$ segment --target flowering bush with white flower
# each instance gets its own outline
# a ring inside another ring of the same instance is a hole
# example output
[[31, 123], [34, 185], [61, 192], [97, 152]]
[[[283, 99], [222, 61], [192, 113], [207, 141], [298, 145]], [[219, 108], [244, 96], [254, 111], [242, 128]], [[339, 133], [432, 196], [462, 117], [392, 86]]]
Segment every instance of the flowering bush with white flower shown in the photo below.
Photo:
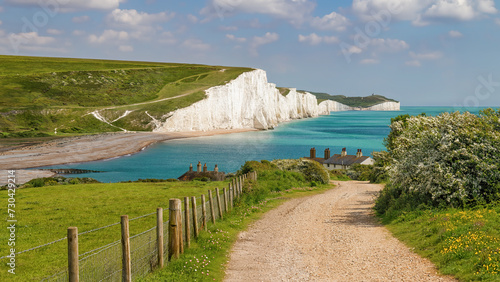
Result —
[[444, 113], [437, 116], [428, 116], [422, 115], [414, 117], [401, 116], [393, 120], [391, 126], [391, 132], [386, 142], [390, 157], [388, 168], [390, 183], [386, 189], [393, 189], [391, 194], [388, 190], [381, 193], [386, 196], [390, 195], [394, 198], [411, 195], [408, 199], [415, 202], [410, 204], [425, 204], [435, 206], [445, 205], [458, 206], [473, 205], [479, 203], [488, 203], [500, 199], [500, 111], [488, 109], [477, 115], [467, 113]]

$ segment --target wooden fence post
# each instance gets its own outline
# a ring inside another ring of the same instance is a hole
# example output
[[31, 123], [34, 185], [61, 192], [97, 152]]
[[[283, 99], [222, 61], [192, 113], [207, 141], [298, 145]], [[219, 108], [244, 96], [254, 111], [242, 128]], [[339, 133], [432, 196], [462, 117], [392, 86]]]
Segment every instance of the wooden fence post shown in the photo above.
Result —
[[206, 206], [205, 195], [202, 194], [201, 196], [202, 214], [202, 227], [206, 232], [207, 230], [207, 220]]
[[242, 192], [243, 186], [243, 180], [241, 175], [239, 178], [239, 182], [240, 192]]
[[212, 191], [210, 190], [208, 190], [209, 201], [211, 217], [212, 219], [212, 223], [215, 224], [215, 213], [213, 200]]
[[223, 191], [223, 196], [224, 212], [227, 213], [228, 211], [228, 205], [227, 194], [227, 190], [224, 186]]
[[122, 255], [122, 281], [127, 282], [131, 282], [131, 263], [130, 244], [129, 221], [128, 215], [121, 215], [121, 233]]
[[157, 238], [158, 258], [158, 266], [160, 269], [164, 267], [164, 251], [163, 253], [164, 246], [163, 242], [164, 238], [163, 225], [163, 210], [160, 206], [157, 209]]
[[179, 258], [180, 254], [180, 246], [181, 242], [180, 237], [181, 231], [180, 233], [181, 225], [181, 199], [170, 199], [169, 202], [169, 238], [168, 236], [169, 241], [168, 250], [169, 248], [168, 257], [169, 262], [170, 260]]
[[197, 208], [196, 201], [196, 197], [192, 196], [194, 197], [191, 197], [191, 207], [193, 215], [193, 225], [194, 237], [197, 238], [198, 238], [199, 232], [198, 225]]
[[219, 215], [221, 220], [223, 219], [222, 208], [219, 192], [219, 189], [217, 188], [215, 188], [218, 207]]
[[68, 249], [68, 273], [70, 282], [79, 282], [79, 262], [78, 257], [79, 259], [78, 244], [78, 231], [77, 227], [68, 227], [67, 231]]
[[234, 206], [234, 190], [231, 185], [231, 182], [229, 185], [229, 197], [230, 201], [229, 199], [231, 210]]
[[189, 197], [184, 197], [184, 199], [185, 225], [185, 247], [188, 248], [190, 247], [190, 214], [189, 201]]

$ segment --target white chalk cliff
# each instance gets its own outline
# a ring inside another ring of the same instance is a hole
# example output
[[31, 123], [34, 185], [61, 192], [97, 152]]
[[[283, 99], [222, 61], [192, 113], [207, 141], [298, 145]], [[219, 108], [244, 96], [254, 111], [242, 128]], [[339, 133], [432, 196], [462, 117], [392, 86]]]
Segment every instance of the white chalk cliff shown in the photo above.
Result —
[[275, 84], [269, 83], [265, 71], [259, 69], [243, 73], [235, 79], [224, 85], [212, 87], [206, 90], [206, 98], [187, 107], [166, 114], [161, 120], [167, 120], [162, 123], [156, 123], [154, 132], [206, 131], [221, 129], [242, 129], [246, 128], [269, 129], [276, 127], [279, 123], [290, 120], [328, 115], [332, 111], [354, 110], [352, 108], [334, 101], [323, 101], [318, 105], [316, 97], [309, 93], [300, 93], [292, 88], [286, 96], [281, 95]]
[[385, 102], [363, 109], [363, 110], [382, 111], [399, 111], [400, 109], [400, 102]]

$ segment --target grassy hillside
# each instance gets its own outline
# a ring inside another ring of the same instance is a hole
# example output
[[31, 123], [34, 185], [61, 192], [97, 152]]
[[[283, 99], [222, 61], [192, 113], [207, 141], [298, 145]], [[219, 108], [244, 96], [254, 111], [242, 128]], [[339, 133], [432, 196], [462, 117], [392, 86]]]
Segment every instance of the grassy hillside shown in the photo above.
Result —
[[[123, 129], [134, 131], [152, 130], [152, 117], [161, 121], [163, 115], [175, 109], [185, 107], [204, 98], [204, 90], [214, 86], [223, 84], [252, 69], [185, 64], [95, 60], [82, 59], [0, 56], [0, 137], [32, 137], [53, 135], [57, 128], [58, 135], [63, 134], [88, 133], [119, 131]], [[110, 124], [101, 121], [89, 114], [96, 109]]]
[[396, 102], [398, 101], [388, 98], [381, 95], [375, 95], [373, 94], [369, 96], [363, 97], [349, 97], [342, 95], [331, 95], [327, 93], [309, 92], [317, 97], [319, 103], [320, 102], [326, 100], [331, 100], [336, 101], [345, 105], [353, 107], [361, 107], [365, 108], [386, 102]]
[[[208, 182], [195, 181], [187, 182], [133, 183], [58, 185], [38, 188], [17, 189], [16, 196], [16, 218], [20, 223], [17, 227], [16, 251], [21, 251], [66, 237], [67, 228], [71, 226], [77, 226], [80, 233], [100, 227], [119, 222], [121, 215], [127, 215], [132, 218], [155, 212], [157, 206], [167, 209], [169, 199], [196, 196], [206, 193], [208, 189], [227, 187], [229, 182]], [[21, 281], [38, 280], [56, 273], [67, 265], [67, 242], [63, 241], [43, 248], [18, 255], [16, 261], [16, 267], [19, 271], [12, 280], [7, 271], [0, 272], [0, 281]], [[115, 226], [80, 236], [79, 241], [80, 254], [115, 241], [120, 238], [120, 225]], [[153, 215], [130, 222], [130, 231], [132, 236], [141, 232], [154, 225], [157, 218]], [[6, 232], [0, 232], [0, 240], [6, 241], [10, 235]], [[4, 256], [7, 252], [7, 243], [0, 247], [0, 253]], [[1, 199], [7, 199], [7, 191], [0, 191]]]

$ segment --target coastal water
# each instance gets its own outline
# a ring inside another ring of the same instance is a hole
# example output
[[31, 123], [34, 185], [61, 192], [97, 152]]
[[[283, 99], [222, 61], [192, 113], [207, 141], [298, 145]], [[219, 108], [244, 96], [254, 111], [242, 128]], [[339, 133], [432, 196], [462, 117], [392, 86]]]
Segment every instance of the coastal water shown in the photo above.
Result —
[[[108, 160], [75, 164], [53, 166], [49, 168], [68, 168], [104, 171], [100, 173], [95, 173], [71, 175], [81, 177], [91, 177], [103, 182], [113, 182], [152, 178], [165, 179], [178, 177], [188, 170], [190, 163], [196, 168], [197, 161], [207, 164], [209, 170], [213, 170], [215, 164], [218, 164], [220, 171], [235, 172], [248, 160], [268, 160], [309, 156], [309, 149], [315, 146], [318, 157], [322, 157], [325, 148], [330, 148], [332, 154], [339, 153], [343, 147], [347, 148], [347, 154], [355, 154], [358, 149], [362, 149], [363, 155], [369, 155], [374, 151], [384, 150], [383, 140], [389, 133], [389, 126], [391, 118], [404, 114], [417, 115], [424, 112], [428, 115], [436, 115], [443, 112], [451, 112], [456, 110], [450, 107], [402, 107], [400, 111], [384, 112], [364, 111], [333, 112], [328, 116], [299, 120], [281, 124], [275, 130], [239, 133], [206, 137], [192, 138], [172, 140], [155, 144], [140, 153]], [[477, 114], [482, 108], [472, 108], [467, 111]]]

